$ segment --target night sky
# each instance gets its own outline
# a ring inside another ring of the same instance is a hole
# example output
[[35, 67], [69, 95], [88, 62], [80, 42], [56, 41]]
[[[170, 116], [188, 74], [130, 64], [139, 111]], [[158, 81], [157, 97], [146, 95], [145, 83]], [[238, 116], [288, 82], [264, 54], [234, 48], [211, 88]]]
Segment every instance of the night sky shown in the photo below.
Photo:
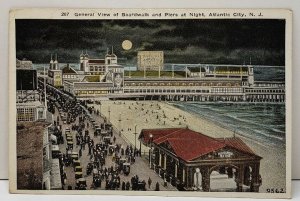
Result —
[[[249, 63], [250, 55], [252, 59], [252, 64], [263, 65], [284, 65], [285, 39], [285, 20], [196, 20], [16, 20], [16, 36], [17, 58], [21, 59], [26, 58], [36, 63], [48, 63], [50, 60], [50, 54], [58, 53], [58, 60], [62, 63], [78, 63], [80, 54], [82, 50], [87, 50], [90, 56], [94, 58], [103, 57], [106, 53], [107, 47], [114, 46], [114, 53], [120, 58], [126, 59], [127, 64], [136, 65], [136, 59], [137, 51], [142, 50], [163, 50], [165, 55], [165, 63], [204, 63], [227, 64], [238, 64]], [[121, 46], [122, 41], [126, 39], [132, 41], [133, 45], [132, 49], [128, 51], [124, 51]]]

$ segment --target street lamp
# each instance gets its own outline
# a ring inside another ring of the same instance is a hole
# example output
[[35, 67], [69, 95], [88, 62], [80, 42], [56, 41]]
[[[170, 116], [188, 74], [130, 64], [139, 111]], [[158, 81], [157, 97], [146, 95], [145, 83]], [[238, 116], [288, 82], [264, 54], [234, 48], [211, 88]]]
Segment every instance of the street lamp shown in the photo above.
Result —
[[110, 111], [110, 106], [108, 107], [109, 119], [108, 120], [110, 124], [110, 115], [111, 109]]
[[135, 151], [136, 149], [136, 136], [137, 134], [136, 129], [137, 125], [135, 125], [135, 133], [134, 131], [135, 139]]
[[152, 144], [153, 136], [150, 132], [149, 138], [150, 136], [150, 145], [149, 156], [150, 166], [150, 170], [152, 167]]
[[121, 129], [122, 131], [121, 126], [121, 120], [122, 122], [121, 117], [121, 113], [119, 113], [119, 121], [118, 119], [119, 123], [119, 134], [121, 137]]
[[100, 118], [101, 116], [101, 104], [102, 106], [101, 101], [99, 101], [99, 105], [100, 113]]

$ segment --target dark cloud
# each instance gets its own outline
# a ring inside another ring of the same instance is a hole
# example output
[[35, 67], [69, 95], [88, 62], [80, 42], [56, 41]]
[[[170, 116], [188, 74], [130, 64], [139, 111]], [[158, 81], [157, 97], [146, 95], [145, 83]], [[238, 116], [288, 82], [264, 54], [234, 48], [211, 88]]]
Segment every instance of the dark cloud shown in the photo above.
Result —
[[[16, 20], [16, 24], [17, 58], [25, 57], [32, 60], [36, 63], [47, 63], [51, 53], [58, 53], [61, 62], [78, 62], [78, 57], [82, 50], [88, 50], [88, 53], [94, 57], [104, 56], [108, 47], [114, 46], [114, 51], [120, 58], [126, 58], [128, 63], [134, 64], [136, 60], [137, 51], [144, 50], [163, 50], [165, 53], [165, 62], [170, 63], [225, 63], [240, 64], [247, 60], [251, 57], [254, 64], [269, 65], [284, 65], [285, 31], [285, 21], [281, 20], [268, 20]], [[126, 39], [131, 40], [133, 44], [133, 48], [129, 51], [124, 51], [121, 46], [122, 41]]]

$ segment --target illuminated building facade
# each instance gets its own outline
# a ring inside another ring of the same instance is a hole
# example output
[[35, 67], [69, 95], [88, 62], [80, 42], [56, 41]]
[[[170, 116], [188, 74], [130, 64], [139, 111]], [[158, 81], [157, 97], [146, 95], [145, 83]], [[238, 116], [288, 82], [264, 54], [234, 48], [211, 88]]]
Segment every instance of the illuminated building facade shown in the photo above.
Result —
[[139, 51], [137, 55], [137, 66], [138, 70], [143, 71], [158, 71], [163, 70], [164, 62], [164, 55], [163, 51]]

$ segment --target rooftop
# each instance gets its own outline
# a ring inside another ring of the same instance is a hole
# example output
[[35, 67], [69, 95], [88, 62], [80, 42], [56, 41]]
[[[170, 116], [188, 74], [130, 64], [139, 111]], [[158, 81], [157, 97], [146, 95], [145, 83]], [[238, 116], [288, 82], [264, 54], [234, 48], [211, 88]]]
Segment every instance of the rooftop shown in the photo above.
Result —
[[69, 66], [65, 66], [62, 70], [63, 75], [64, 74], [66, 73], [73, 74], [77, 74], [77, 73], [73, 68]]
[[81, 81], [84, 82], [100, 82], [100, 76], [98, 75], [88, 75], [90, 76], [85, 76], [83, 80]]
[[166, 129], [142, 129], [140, 136], [145, 144], [150, 142], [150, 136], [152, 133], [152, 142], [157, 145], [164, 143], [168, 143], [171, 147], [174, 152], [177, 156], [185, 161], [191, 161], [209, 153], [214, 152], [223, 148], [228, 147], [232, 148], [247, 154], [256, 155], [241, 139], [236, 137], [232, 138], [219, 139], [210, 137], [198, 132], [196, 132], [187, 128], [168, 128]]
[[[125, 76], [129, 76], [129, 73], [131, 77], [144, 77], [144, 71], [125, 71]], [[158, 77], [159, 75], [159, 71], [146, 71], [146, 77]], [[172, 77], [172, 71], [160, 71], [160, 77]], [[185, 77], [185, 72], [183, 71], [174, 71], [174, 77]]]
[[88, 62], [91, 63], [101, 64], [105, 64], [105, 60], [103, 59], [89, 59]]

